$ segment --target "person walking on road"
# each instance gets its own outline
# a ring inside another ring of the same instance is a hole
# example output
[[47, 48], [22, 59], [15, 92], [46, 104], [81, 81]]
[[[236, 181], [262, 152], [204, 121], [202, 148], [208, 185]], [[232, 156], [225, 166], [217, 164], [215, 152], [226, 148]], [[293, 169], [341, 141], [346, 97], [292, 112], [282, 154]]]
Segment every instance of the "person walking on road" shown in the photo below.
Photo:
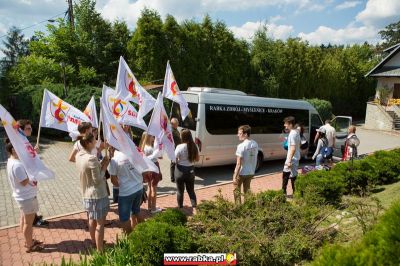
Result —
[[250, 186], [252, 178], [254, 177], [255, 171], [257, 165], [258, 145], [254, 140], [250, 139], [251, 131], [251, 127], [248, 125], [243, 125], [238, 128], [238, 133], [237, 135], [240, 141], [243, 141], [237, 146], [236, 155], [237, 159], [236, 162], [236, 166], [233, 175], [234, 194], [235, 204], [241, 204], [241, 187], [243, 183], [243, 190], [245, 199], [250, 190]]
[[25, 247], [27, 253], [39, 251], [43, 249], [42, 242], [37, 240], [33, 239], [33, 222], [36, 214], [39, 210], [37, 195], [37, 189], [36, 182], [30, 180], [23, 165], [19, 159], [10, 141], [7, 139], [5, 148], [9, 155], [9, 158], [7, 162], [7, 172], [8, 180], [12, 189], [14, 198], [20, 209], [21, 214], [20, 219], [20, 228], [23, 233], [25, 240]]
[[177, 171], [175, 177], [177, 189], [177, 202], [179, 208], [183, 208], [184, 192], [185, 186], [190, 198], [193, 209], [193, 213], [197, 212], [196, 211], [197, 205], [197, 199], [194, 188], [195, 177], [194, 166], [195, 162], [199, 161], [199, 152], [197, 147], [193, 140], [190, 130], [184, 129], [181, 133], [181, 137], [182, 143], [177, 146], [175, 150], [176, 164]]
[[91, 238], [93, 244], [95, 244], [98, 251], [104, 251], [104, 225], [109, 209], [109, 202], [105, 178], [105, 172], [109, 163], [109, 156], [106, 154], [100, 163], [96, 155], [92, 154], [92, 152], [96, 145], [96, 139], [92, 133], [89, 133], [84, 136], [79, 136], [78, 140], [82, 148], [75, 156], [76, 164], [77, 169], [80, 175], [80, 181], [84, 207], [88, 214], [89, 222], [89, 230]]
[[283, 170], [282, 177], [282, 190], [287, 197], [287, 186], [290, 178], [292, 187], [293, 195], [295, 191], [295, 181], [297, 177], [298, 173], [298, 167], [301, 156], [300, 151], [300, 135], [299, 131], [295, 127], [295, 119], [292, 115], [284, 119], [284, 125], [285, 129], [289, 130], [288, 141], [288, 150], [286, 159]]
[[[180, 134], [177, 128], [178, 128], [179, 122], [177, 118], [172, 118], [171, 121], [172, 131], [175, 148], [180, 144], [181, 144], [181, 139]], [[170, 172], [171, 182], [175, 182], [175, 178], [174, 174], [175, 172], [175, 168], [176, 164], [172, 161], [171, 160], [170, 168]]]

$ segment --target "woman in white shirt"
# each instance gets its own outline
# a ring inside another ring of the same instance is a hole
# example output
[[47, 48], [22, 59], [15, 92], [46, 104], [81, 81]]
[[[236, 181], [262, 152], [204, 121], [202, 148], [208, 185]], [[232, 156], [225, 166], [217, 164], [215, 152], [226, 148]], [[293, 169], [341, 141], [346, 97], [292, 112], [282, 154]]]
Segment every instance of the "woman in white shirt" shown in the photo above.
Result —
[[181, 137], [182, 143], [177, 146], [175, 150], [176, 164], [176, 170], [175, 177], [177, 189], [177, 202], [179, 208], [183, 208], [183, 201], [184, 197], [183, 195], [185, 187], [189, 195], [194, 212], [196, 211], [197, 204], [197, 200], [194, 188], [195, 175], [194, 170], [194, 163], [199, 160], [199, 153], [196, 145], [193, 140], [190, 130], [184, 128], [181, 132]]
[[159, 170], [159, 173], [153, 172], [147, 172], [144, 176], [144, 182], [148, 183], [149, 190], [148, 201], [148, 210], [153, 214], [160, 212], [162, 209], [156, 206], [157, 194], [157, 187], [158, 183], [162, 180], [162, 176], [158, 161], [158, 158], [162, 158], [160, 150], [154, 147], [155, 137], [144, 132], [141, 140], [140, 147], [144, 154], [151, 160], [155, 163]]
[[37, 196], [37, 183], [29, 179], [25, 169], [18, 157], [10, 141], [7, 138], [6, 143], [6, 149], [9, 155], [9, 158], [7, 164], [7, 176], [13, 192], [13, 196], [19, 207], [21, 212], [20, 223], [20, 228], [24, 235], [26, 251], [28, 253], [43, 250], [42, 242], [33, 239], [33, 222], [36, 214], [39, 210]]

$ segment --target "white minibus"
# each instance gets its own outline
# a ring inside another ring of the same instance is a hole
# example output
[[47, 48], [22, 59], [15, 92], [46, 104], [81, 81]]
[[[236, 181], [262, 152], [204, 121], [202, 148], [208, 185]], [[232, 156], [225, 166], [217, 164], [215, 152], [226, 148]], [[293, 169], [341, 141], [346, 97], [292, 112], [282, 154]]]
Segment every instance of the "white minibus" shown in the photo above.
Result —
[[[235, 90], [200, 87], [191, 87], [181, 93], [188, 103], [191, 113], [182, 121], [178, 104], [173, 104], [172, 117], [178, 118], [180, 127], [190, 129], [200, 152], [200, 160], [195, 167], [202, 167], [232, 164], [236, 162], [235, 150], [238, 144], [237, 130], [239, 126], [247, 124], [251, 126], [251, 137], [259, 144], [258, 163], [258, 168], [262, 161], [286, 158], [286, 150], [282, 147], [283, 137], [283, 119], [288, 116], [295, 116], [296, 122], [304, 125], [304, 135], [310, 144], [310, 152], [315, 150], [313, 142], [317, 129], [324, 124], [315, 108], [306, 101], [250, 96], [243, 92]], [[351, 118], [347, 117], [337, 117], [335, 123], [339, 122], [340, 126], [348, 127], [351, 123]], [[338, 133], [336, 146], [339, 150], [344, 141], [347, 134]]]

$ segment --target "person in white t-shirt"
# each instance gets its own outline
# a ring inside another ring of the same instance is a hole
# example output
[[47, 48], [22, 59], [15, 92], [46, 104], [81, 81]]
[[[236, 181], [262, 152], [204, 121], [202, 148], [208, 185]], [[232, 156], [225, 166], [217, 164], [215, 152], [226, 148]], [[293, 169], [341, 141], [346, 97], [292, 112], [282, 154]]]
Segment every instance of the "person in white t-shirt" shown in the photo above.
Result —
[[193, 140], [193, 138], [190, 129], [183, 129], [181, 132], [181, 144], [178, 145], [175, 150], [176, 164], [176, 169], [175, 178], [177, 189], [177, 202], [179, 208], [183, 208], [184, 192], [185, 186], [189, 196], [193, 210], [193, 214], [196, 214], [197, 203], [197, 199], [194, 188], [195, 177], [194, 166], [195, 162], [199, 161], [199, 152], [197, 147]]
[[118, 150], [115, 150], [109, 165], [108, 170], [111, 176], [112, 183], [119, 187], [118, 210], [119, 217], [123, 231], [128, 235], [138, 223], [143, 221], [143, 218], [141, 214], [140, 209], [143, 192], [143, 176], [130, 162], [127, 156]]
[[43, 249], [42, 242], [37, 240], [33, 239], [33, 223], [35, 216], [39, 209], [37, 197], [37, 186], [36, 182], [30, 180], [27, 175], [25, 168], [19, 159], [11, 143], [6, 139], [6, 149], [9, 155], [9, 158], [7, 164], [7, 174], [9, 182], [13, 192], [13, 196], [19, 207], [21, 212], [20, 223], [20, 228], [24, 235], [25, 241], [26, 252], [30, 253], [31, 252], [39, 251]]
[[237, 159], [236, 165], [233, 176], [234, 193], [235, 203], [240, 205], [241, 201], [241, 187], [243, 183], [243, 188], [245, 199], [247, 194], [250, 190], [250, 186], [252, 178], [254, 177], [255, 171], [257, 165], [258, 145], [254, 140], [250, 139], [251, 131], [251, 127], [248, 125], [243, 125], [238, 128], [238, 137], [241, 142], [237, 147], [236, 153]]
[[301, 158], [300, 147], [301, 138], [300, 137], [300, 133], [295, 127], [295, 119], [292, 115], [284, 119], [284, 125], [285, 129], [289, 130], [288, 141], [288, 148], [287, 157], [284, 166], [282, 176], [282, 190], [287, 197], [287, 187], [289, 179], [291, 180], [292, 190], [294, 195], [295, 189], [295, 181], [298, 174], [298, 170], [299, 162]]
[[[336, 132], [335, 128], [331, 126], [331, 119], [330, 121], [329, 119], [325, 121], [325, 125], [324, 125], [320, 128], [324, 128], [326, 132], [326, 134], [325, 135], [328, 141], [328, 147], [330, 147], [335, 148]], [[315, 137], [314, 141], [315, 145], [319, 139], [319, 133], [317, 130], [317, 133]]]
[[[30, 120], [26, 119], [19, 119], [17, 122], [17, 123], [19, 127], [27, 138], [31, 137], [32, 133], [32, 123]], [[48, 226], [49, 224], [49, 222], [43, 219], [43, 216], [37, 213], [35, 216], [33, 223], [33, 226]], [[34, 149], [38, 154], [39, 152], [39, 145], [35, 145]]]
[[148, 158], [158, 167], [159, 173], [154, 172], [150, 171], [144, 174], [144, 182], [148, 183], [149, 192], [148, 197], [148, 210], [153, 214], [160, 212], [162, 209], [156, 206], [157, 196], [157, 187], [158, 183], [162, 180], [162, 175], [158, 161], [159, 158], [162, 158], [162, 151], [154, 147], [155, 143], [155, 137], [144, 132], [143, 132], [141, 141], [139, 146], [142, 151], [146, 156]]

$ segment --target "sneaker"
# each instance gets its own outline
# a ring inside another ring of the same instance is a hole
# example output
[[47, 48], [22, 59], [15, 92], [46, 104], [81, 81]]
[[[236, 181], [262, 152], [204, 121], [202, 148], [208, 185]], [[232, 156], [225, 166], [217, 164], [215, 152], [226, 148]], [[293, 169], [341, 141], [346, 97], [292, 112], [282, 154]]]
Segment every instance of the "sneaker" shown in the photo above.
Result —
[[45, 220], [41, 219], [37, 219], [37, 221], [32, 225], [36, 226], [40, 226], [38, 227], [44, 226], [48, 226], [49, 224], [49, 222]]
[[157, 208], [155, 210], [151, 210], [150, 212], [151, 214], [155, 214], [163, 211], [163, 209], [159, 207], [155, 207]]

